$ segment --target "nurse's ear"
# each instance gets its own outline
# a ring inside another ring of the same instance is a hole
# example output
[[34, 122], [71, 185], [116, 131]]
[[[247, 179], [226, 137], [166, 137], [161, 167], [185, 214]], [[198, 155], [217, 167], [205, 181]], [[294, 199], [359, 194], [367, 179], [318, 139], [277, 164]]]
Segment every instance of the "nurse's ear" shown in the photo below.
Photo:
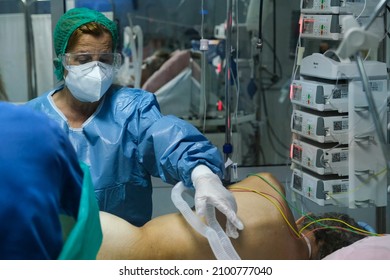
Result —
[[53, 64], [55, 68], [60, 68], [61, 66], [61, 60], [57, 57], [53, 59]]
[[64, 78], [65, 74], [65, 70], [62, 64], [62, 60], [58, 57], [57, 57], [53, 59], [53, 64], [55, 68], [55, 74], [58, 80], [60, 80]]

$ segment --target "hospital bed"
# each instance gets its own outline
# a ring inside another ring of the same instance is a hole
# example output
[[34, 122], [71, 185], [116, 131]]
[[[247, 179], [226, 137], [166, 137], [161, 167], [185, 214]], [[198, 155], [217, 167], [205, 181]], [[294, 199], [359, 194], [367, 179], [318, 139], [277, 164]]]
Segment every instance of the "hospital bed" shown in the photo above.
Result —
[[323, 260], [390, 260], [390, 234], [385, 234], [387, 235], [376, 237], [378, 236], [370, 236], [360, 240], [346, 247], [340, 249], [332, 253], [324, 258]]
[[[201, 103], [201, 95], [203, 94], [201, 91], [201, 80], [200, 76], [201, 71], [200, 66], [193, 58], [193, 53], [189, 50], [177, 50], [172, 53], [170, 58], [154, 73], [146, 81], [142, 87], [144, 89], [155, 94], [160, 105], [163, 114], [172, 114], [186, 119], [194, 117], [204, 117], [199, 115]], [[217, 96], [209, 91], [207, 98], [209, 104], [216, 104], [218, 100]]]

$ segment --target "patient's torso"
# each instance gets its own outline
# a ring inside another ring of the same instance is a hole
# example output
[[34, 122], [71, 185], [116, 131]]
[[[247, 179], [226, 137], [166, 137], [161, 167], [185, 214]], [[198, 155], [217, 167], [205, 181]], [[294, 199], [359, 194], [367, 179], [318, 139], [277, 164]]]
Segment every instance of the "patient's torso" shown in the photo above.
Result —
[[[296, 225], [292, 214], [282, 196], [284, 195], [283, 189], [275, 179], [266, 175], [265, 179], [272, 183], [276, 187], [277, 191], [256, 176], [249, 177], [237, 184], [233, 185], [231, 189], [236, 199], [238, 207], [238, 215], [243, 222], [245, 227], [238, 239], [230, 239], [241, 259], [308, 259], [308, 251], [304, 242], [298, 238]], [[195, 232], [180, 214], [176, 213], [158, 217], [149, 222], [141, 229], [132, 227], [124, 221], [116, 220], [115, 227], [114, 236], [110, 237], [110, 243], [115, 239], [117, 244], [105, 244], [103, 258], [119, 258], [134, 259], [211, 259], [215, 258], [206, 238]], [[218, 216], [221, 226], [225, 229], [225, 220], [223, 216]], [[109, 218], [107, 222], [102, 220], [103, 230], [106, 226], [112, 222]]]

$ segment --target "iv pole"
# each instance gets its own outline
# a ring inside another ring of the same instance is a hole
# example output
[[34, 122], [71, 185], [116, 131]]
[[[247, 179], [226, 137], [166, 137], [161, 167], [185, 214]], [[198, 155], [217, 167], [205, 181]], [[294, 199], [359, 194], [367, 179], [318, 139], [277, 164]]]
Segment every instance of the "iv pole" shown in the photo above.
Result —
[[[226, 60], [225, 71], [225, 124], [225, 143], [223, 147], [224, 158], [225, 164], [230, 160], [230, 156], [233, 151], [233, 147], [231, 143], [231, 116], [230, 109], [231, 87], [231, 74], [230, 70], [231, 48], [232, 22], [232, 0], [228, 0], [227, 3], [226, 31], [226, 35], [225, 56]], [[229, 184], [231, 180], [231, 169], [230, 165], [225, 167], [225, 174], [224, 178], [225, 184]]]

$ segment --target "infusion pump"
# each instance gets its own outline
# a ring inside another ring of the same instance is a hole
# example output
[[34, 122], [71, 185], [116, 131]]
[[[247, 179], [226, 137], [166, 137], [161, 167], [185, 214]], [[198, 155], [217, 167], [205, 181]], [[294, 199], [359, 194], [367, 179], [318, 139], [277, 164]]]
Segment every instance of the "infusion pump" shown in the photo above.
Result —
[[[291, 188], [294, 193], [301, 195], [320, 205], [326, 205], [330, 204], [352, 208], [374, 205], [379, 206], [387, 206], [387, 165], [369, 107], [358, 67], [356, 62], [339, 62], [325, 55], [316, 53], [303, 58], [300, 71], [301, 77], [291, 82], [290, 93], [290, 99], [293, 105], [293, 109], [291, 117], [291, 130], [293, 136], [290, 155], [293, 169]], [[373, 96], [375, 108], [378, 114], [383, 132], [387, 135], [388, 93], [386, 64], [378, 61], [363, 61], [364, 67], [367, 74], [369, 88]]]
[[[342, 40], [346, 28], [343, 25], [343, 18], [350, 15], [354, 16], [360, 25], [366, 25], [370, 20], [371, 14], [375, 11], [376, 7], [380, 0], [346, 0], [342, 1], [338, 0], [301, 0], [300, 34], [302, 38], [334, 40]], [[369, 31], [383, 37], [385, 24], [383, 14], [377, 17], [371, 25]]]

